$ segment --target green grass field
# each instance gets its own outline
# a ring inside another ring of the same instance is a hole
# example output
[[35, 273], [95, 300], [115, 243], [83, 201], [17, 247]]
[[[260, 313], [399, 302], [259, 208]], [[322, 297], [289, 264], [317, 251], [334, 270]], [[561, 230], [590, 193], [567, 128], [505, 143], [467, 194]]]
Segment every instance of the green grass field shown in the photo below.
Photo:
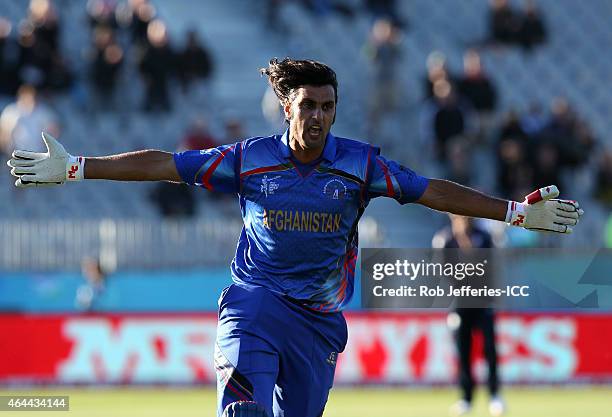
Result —
[[[212, 389], [150, 389], [146, 388], [102, 389], [57, 389], [44, 391], [0, 390], [0, 395], [70, 395], [70, 412], [52, 412], [52, 417], [214, 417], [215, 393]], [[333, 390], [324, 417], [439, 417], [448, 415], [448, 407], [456, 398], [456, 391], [449, 389], [340, 389]], [[509, 408], [508, 416], [527, 417], [610, 417], [612, 413], [612, 387], [572, 387], [568, 388], [518, 388], [508, 389], [504, 392]], [[488, 416], [485, 395], [479, 395], [472, 417]], [[0, 412], [0, 416], [39, 417], [49, 413], [33, 412]]]

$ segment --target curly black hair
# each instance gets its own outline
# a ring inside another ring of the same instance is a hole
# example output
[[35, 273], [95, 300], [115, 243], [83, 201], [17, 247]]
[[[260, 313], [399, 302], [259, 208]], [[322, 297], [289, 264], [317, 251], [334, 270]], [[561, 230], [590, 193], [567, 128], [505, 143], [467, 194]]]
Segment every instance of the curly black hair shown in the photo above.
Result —
[[280, 102], [284, 105], [292, 101], [292, 94], [295, 89], [305, 85], [321, 86], [326, 85], [332, 85], [335, 95], [335, 102], [338, 103], [338, 84], [335, 72], [328, 66], [320, 62], [312, 60], [295, 60], [287, 58], [280, 61], [275, 58], [270, 60], [268, 67], [259, 69], [261, 73], [267, 76], [270, 84], [274, 90]]

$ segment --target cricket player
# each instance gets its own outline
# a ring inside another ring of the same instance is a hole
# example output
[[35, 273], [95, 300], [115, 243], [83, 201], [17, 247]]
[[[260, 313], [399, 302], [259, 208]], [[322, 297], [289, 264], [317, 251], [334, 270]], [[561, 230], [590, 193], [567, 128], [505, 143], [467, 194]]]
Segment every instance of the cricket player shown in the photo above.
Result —
[[[492, 416], [502, 416], [505, 412], [506, 406], [500, 394], [500, 383], [498, 373], [498, 364], [495, 327], [495, 313], [492, 307], [477, 308], [457, 307], [449, 314], [447, 322], [453, 331], [458, 355], [458, 381], [462, 398], [450, 407], [450, 414], [456, 416], [462, 416], [471, 412], [474, 395], [475, 383], [472, 373], [472, 341], [474, 329], [480, 329], [483, 339], [483, 351], [487, 366], [487, 385], [489, 393], [489, 411]], [[459, 248], [463, 249], [478, 248], [494, 248], [493, 238], [488, 231], [482, 229], [470, 218], [450, 214], [450, 227], [443, 228], [434, 235], [432, 242], [432, 248]]]
[[583, 212], [576, 201], [554, 199], [559, 193], [555, 186], [543, 188], [529, 195], [524, 202], [514, 202], [491, 197], [449, 181], [425, 178], [396, 162], [381, 156], [378, 148], [367, 143], [334, 136], [330, 131], [335, 119], [338, 100], [338, 85], [335, 71], [318, 61], [286, 59], [280, 61], [273, 59], [263, 71], [283, 106], [288, 128], [284, 134], [250, 139], [212, 149], [171, 153], [155, 150], [146, 150], [102, 157], [74, 157], [50, 135], [42, 133], [48, 150], [45, 154], [16, 150], [8, 162], [18, 187], [35, 187], [82, 180], [159, 181], [183, 182], [219, 192], [237, 194], [244, 224], [231, 267], [233, 284], [224, 290], [219, 300], [219, 316], [215, 363], [218, 380], [218, 417], [322, 417], [333, 379], [338, 353], [344, 350], [347, 340], [347, 327], [342, 311], [352, 297], [358, 245], [357, 232], [358, 220], [372, 198], [385, 196], [397, 200], [401, 204], [418, 203], [439, 211], [504, 221], [514, 226], [543, 231], [570, 233]]

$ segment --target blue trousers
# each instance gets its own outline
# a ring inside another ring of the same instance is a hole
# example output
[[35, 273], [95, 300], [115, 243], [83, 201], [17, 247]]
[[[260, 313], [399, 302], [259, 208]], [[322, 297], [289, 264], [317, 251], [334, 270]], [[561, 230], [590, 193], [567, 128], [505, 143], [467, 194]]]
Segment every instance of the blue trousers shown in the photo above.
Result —
[[309, 310], [295, 302], [261, 287], [246, 288], [236, 285], [232, 285], [224, 290], [219, 301], [219, 317], [215, 355], [215, 365], [217, 376], [218, 398], [217, 415], [221, 415], [227, 404], [236, 401], [256, 401], [264, 407], [270, 417], [321, 417], [333, 382], [338, 353], [344, 350], [347, 340], [347, 326], [342, 313], [320, 313]]

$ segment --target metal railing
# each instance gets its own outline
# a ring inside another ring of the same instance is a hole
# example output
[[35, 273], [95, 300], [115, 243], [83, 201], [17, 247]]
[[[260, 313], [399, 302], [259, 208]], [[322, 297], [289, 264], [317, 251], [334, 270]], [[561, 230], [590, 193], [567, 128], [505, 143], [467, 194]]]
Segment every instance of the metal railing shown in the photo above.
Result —
[[[25, 222], [0, 220], [0, 271], [31, 271], [78, 270], [84, 258], [99, 259], [102, 267], [108, 271], [132, 268], [144, 269], [227, 265], [234, 254], [242, 224], [239, 219], [156, 220], [99, 219], [95, 220], [40, 220]], [[372, 218], [363, 218], [360, 224], [360, 241], [368, 245], [379, 243], [381, 239], [377, 223]]]

